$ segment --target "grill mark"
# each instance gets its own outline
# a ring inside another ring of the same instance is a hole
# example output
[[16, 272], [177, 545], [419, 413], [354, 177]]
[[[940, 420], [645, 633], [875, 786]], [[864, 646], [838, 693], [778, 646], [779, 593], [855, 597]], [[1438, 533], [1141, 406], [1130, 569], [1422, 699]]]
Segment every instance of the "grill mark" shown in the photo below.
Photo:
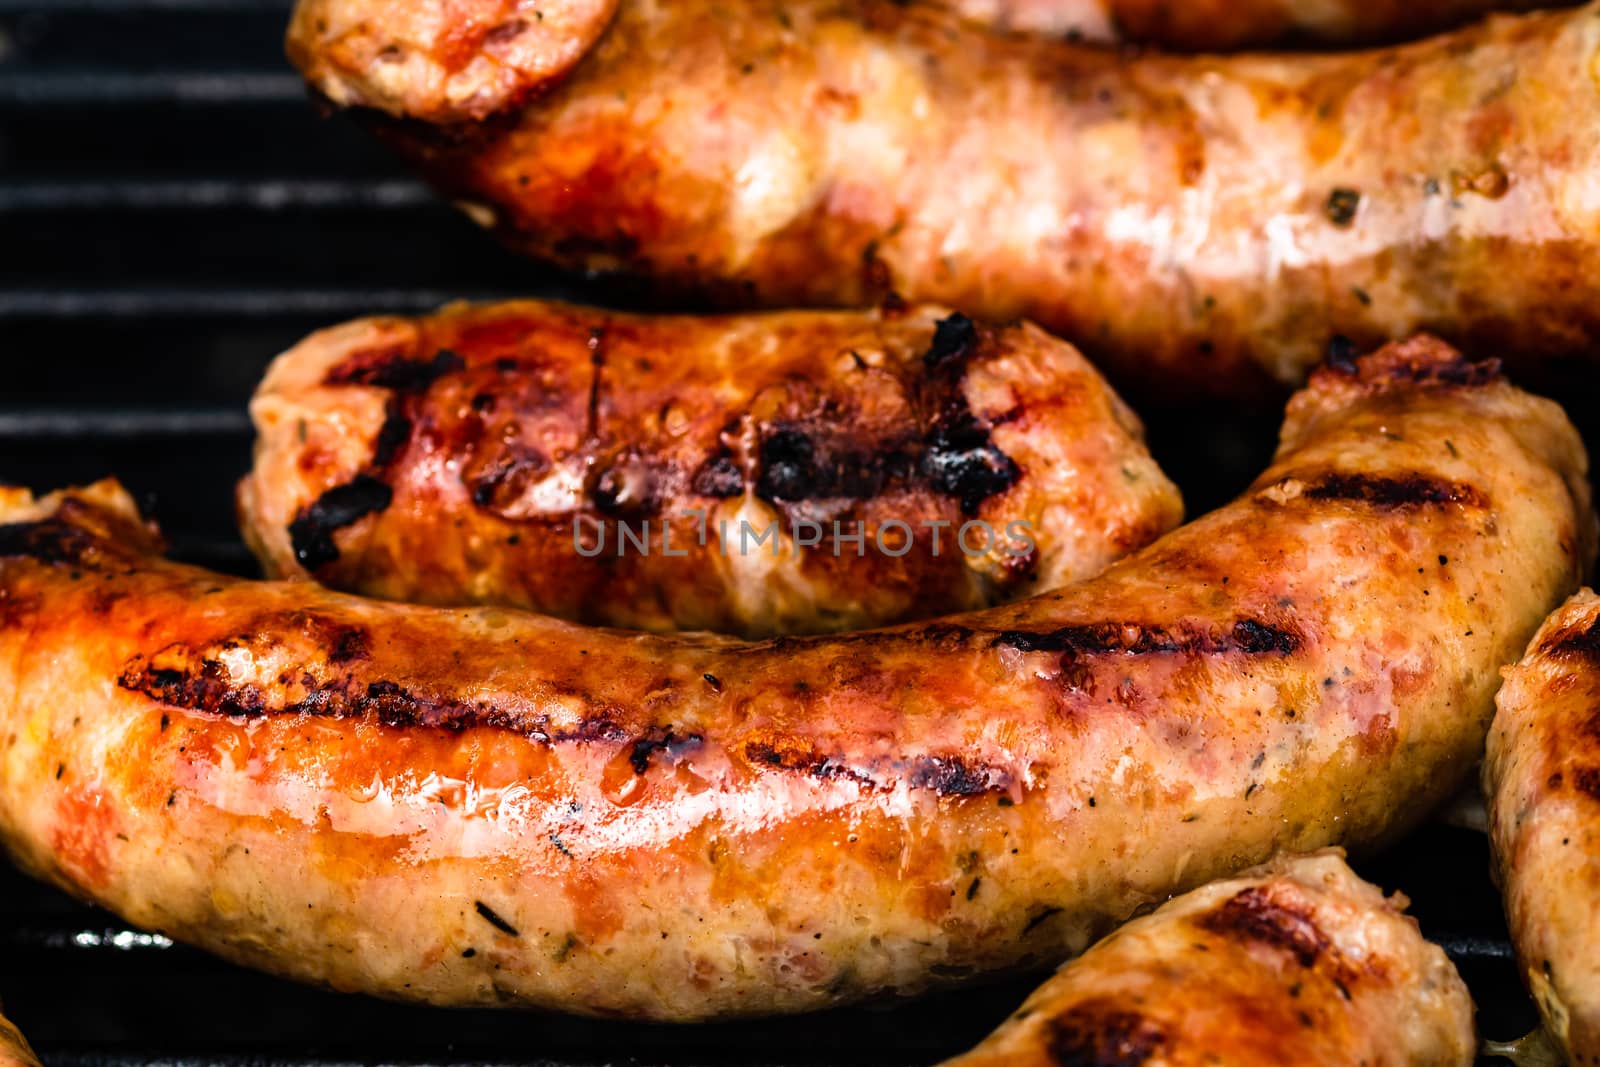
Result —
[[1170, 629], [1156, 625], [1110, 622], [1070, 626], [1043, 632], [1016, 630], [1003, 631], [993, 639], [992, 646], [1014, 648], [1023, 652], [1046, 652], [1088, 656], [1115, 654], [1142, 655], [1163, 654], [1210, 655], [1237, 653], [1249, 655], [1292, 654], [1303, 646], [1303, 638], [1294, 631], [1259, 620], [1246, 618], [1236, 622], [1225, 632], [1202, 630], [1185, 625]]
[[460, 355], [448, 348], [440, 348], [431, 359], [414, 359], [393, 351], [381, 353], [375, 358], [369, 354], [356, 354], [329, 370], [323, 384], [332, 386], [361, 385], [394, 390], [405, 393], [421, 393], [441, 377], [465, 368], [465, 362]]
[[1382, 509], [1396, 510], [1455, 504], [1479, 508], [1487, 506], [1486, 496], [1474, 486], [1416, 474], [1399, 477], [1365, 474], [1327, 474], [1308, 485], [1301, 494], [1316, 501], [1347, 501], [1367, 504]]
[[[238, 719], [256, 719], [281, 715], [306, 715], [337, 720], [367, 718], [393, 728], [424, 727], [457, 732], [480, 727], [507, 730], [539, 743], [584, 742], [620, 743], [630, 739], [630, 733], [607, 714], [590, 715], [569, 726], [553, 727], [545, 715], [530, 715], [482, 701], [466, 702], [447, 697], [418, 694], [391, 679], [364, 683], [350, 675], [319, 680], [307, 674], [300, 679], [306, 694], [296, 701], [255, 684], [235, 682], [219, 658], [175, 645], [152, 656], [133, 656], [118, 676], [117, 685], [168, 707]], [[245, 646], [241, 640], [219, 642], [218, 652]]]
[[1434, 337], [1420, 336], [1406, 341], [1391, 343], [1367, 355], [1351, 361], [1329, 361], [1328, 366], [1333, 373], [1378, 387], [1393, 383], [1444, 386], [1483, 386], [1501, 379], [1501, 361], [1497, 359], [1471, 360], [1455, 349]]
[[1585, 660], [1600, 666], [1600, 615], [1587, 625], [1561, 631], [1551, 635], [1541, 643], [1540, 653], [1567, 660]]
[[392, 501], [393, 492], [389, 485], [371, 474], [361, 473], [346, 483], [327, 490], [310, 505], [302, 509], [290, 523], [288, 529], [291, 545], [298, 562], [310, 572], [339, 559], [340, 552], [333, 540], [334, 533], [367, 515], [385, 510]]
[[1229, 939], [1248, 939], [1283, 951], [1292, 956], [1301, 967], [1311, 968], [1325, 955], [1337, 955], [1337, 950], [1304, 907], [1292, 902], [1276, 900], [1269, 889], [1257, 886], [1241, 891], [1212, 912], [1197, 919], [1196, 923], [1203, 929]]
[[[700, 749], [706, 741], [700, 733], [678, 734], [669, 726], [653, 726], [640, 733], [630, 732], [608, 714], [596, 714], [558, 728], [544, 715], [530, 715], [482, 701], [466, 702], [449, 697], [420, 694], [393, 680], [362, 681], [349, 674], [318, 680], [307, 671], [300, 680], [306, 694], [292, 701], [287, 693], [233, 680], [219, 654], [247, 646], [243, 637], [219, 641], [209, 653], [178, 645], [130, 659], [118, 676], [117, 685], [168, 707], [249, 721], [277, 715], [305, 715], [333, 719], [369, 719], [392, 728], [429, 728], [457, 732], [475, 728], [503, 729], [542, 744], [604, 742], [625, 750], [634, 773], [647, 774], [658, 753], [674, 762]], [[747, 762], [825, 780], [852, 781], [868, 789], [891, 789], [899, 782], [946, 798], [1011, 792], [1013, 777], [1002, 768], [971, 762], [958, 755], [925, 755], [883, 761], [893, 770], [881, 777], [848, 766], [804, 742], [779, 738], [746, 742], [740, 751]], [[367, 633], [349, 626], [333, 638], [334, 649], [366, 656]]]
[[1154, 1021], [1134, 1011], [1118, 1007], [1110, 1000], [1096, 999], [1077, 1004], [1049, 1021], [1048, 1051], [1051, 1061], [1059, 1067], [1142, 1067], [1168, 1044], [1168, 1036]]
[[869, 450], [831, 448], [832, 433], [811, 433], [801, 423], [781, 422], [764, 427], [759, 449], [759, 473], [756, 485], [756, 495], [770, 502], [779, 503], [821, 499], [870, 499], [882, 494], [889, 485], [908, 482], [917, 464], [912, 448], [901, 442], [888, 442]]
[[[969, 762], [958, 755], [922, 755], [892, 761], [894, 778], [903, 780], [910, 789], [930, 791], [941, 797], [967, 797], [1011, 792], [1012, 776], [1004, 768]], [[803, 742], [781, 739], [746, 741], [740, 750], [746, 761], [768, 767], [807, 775], [822, 781], [850, 781], [869, 789], [888, 789], [894, 787], [894, 780], [884, 781], [870, 773], [849, 766]]]

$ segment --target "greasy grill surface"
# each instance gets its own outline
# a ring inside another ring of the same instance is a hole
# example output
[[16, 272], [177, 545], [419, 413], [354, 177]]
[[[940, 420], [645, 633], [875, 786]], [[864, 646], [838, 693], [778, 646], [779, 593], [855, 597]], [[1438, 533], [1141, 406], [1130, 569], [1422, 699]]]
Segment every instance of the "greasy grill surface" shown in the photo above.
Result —
[[[179, 556], [237, 574], [254, 569], [232, 527], [231, 486], [248, 465], [250, 440], [243, 406], [269, 359], [312, 328], [362, 313], [429, 309], [446, 299], [520, 293], [638, 306], [636, 295], [557, 277], [506, 254], [432, 198], [351, 125], [318, 118], [278, 53], [287, 0], [0, 0], [0, 337], [7, 375], [0, 397], [0, 478], [46, 488], [114, 473], [150, 499]], [[0, 868], [0, 998], [51, 1064], [445, 1062], [502, 1063], [928, 1063], [972, 1044], [1020, 1003], [1032, 981], [1015, 980], [896, 1007], [878, 1006], [795, 1020], [693, 1028], [645, 1027], [529, 1015], [428, 1011], [307, 990], [226, 966], [143, 934]], [[1426, 933], [1445, 944], [1473, 989], [1486, 1035], [1506, 1039], [1530, 1027], [1533, 1015], [1516, 979], [1480, 834], [1436, 826], [1359, 872], [1409, 895]], [[1278, 415], [1145, 412], [1157, 457], [1183, 488], [1193, 514], [1227, 498], [1255, 475], [1270, 453]]]

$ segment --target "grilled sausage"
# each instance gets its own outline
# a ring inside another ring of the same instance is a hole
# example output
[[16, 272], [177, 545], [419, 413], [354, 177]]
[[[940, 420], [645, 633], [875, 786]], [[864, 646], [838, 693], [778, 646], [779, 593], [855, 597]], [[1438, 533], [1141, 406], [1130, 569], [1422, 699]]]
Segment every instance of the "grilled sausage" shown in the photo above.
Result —
[[630, 316], [560, 305], [525, 302], [448, 310], [430, 318], [365, 320], [314, 335], [275, 363], [251, 407], [260, 433], [254, 470], [239, 491], [243, 528], [271, 576], [313, 574], [328, 586], [425, 603], [501, 603], [586, 622], [656, 630], [708, 629], [754, 636], [857, 628], [969, 609], [1084, 579], [1180, 522], [1180, 498], [1143, 447], [1139, 422], [1074, 350], [1025, 325], [990, 326], [928, 308], [877, 313], [796, 313], [715, 318]]
[[1335, 851], [1278, 860], [1234, 879], [1208, 884], [1123, 927], [1053, 976], [989, 1039], [944, 1067], [1058, 1067], [1063, 1064], [1193, 1067], [1226, 1063], [1230, 1067], [1353, 1067], [1471, 1067], [1475, 1054], [1472, 999], [1445, 952], [1423, 939], [1400, 898], [1390, 900], [1354, 874]]
[[[360, 23], [370, 42], [353, 57], [332, 21], [303, 13], [291, 28], [290, 51], [313, 85], [340, 103], [385, 109], [399, 121], [370, 118], [440, 186], [519, 248], [570, 267], [638, 273], [660, 286], [741, 304], [824, 305], [871, 302], [888, 290], [994, 317], [1024, 316], [1077, 344], [1124, 388], [1174, 394], [1263, 395], [1269, 382], [1296, 383], [1331, 349], [1342, 355], [1423, 328], [1526, 366], [1600, 350], [1600, 211], [1589, 168], [1600, 152], [1600, 92], [1592, 75], [1600, 40], [1600, 2], [1569, 12], [1502, 18], [1408, 47], [1341, 55], [1125, 58], [1099, 49], [983, 34], [926, 7], [875, 0], [753, 0], [731, 7], [624, 0], [608, 30], [579, 19], [569, 30], [592, 41], [580, 63], [542, 68], [512, 85], [457, 96], [437, 77], [408, 77], [412, 63], [444, 62], [435, 46], [393, 39], [380, 19]], [[451, 35], [456, 62], [491, 50], [490, 39], [561, 32], [547, 21], [524, 31], [514, 18], [484, 37]], [[394, 50], [393, 61], [360, 61], [379, 44]], [[317, 12], [364, 0], [307, 0]]]
[[1600, 1064], [1600, 598], [1586, 589], [1553, 614], [1534, 638], [1525, 658], [1507, 672], [1490, 736], [1484, 775], [1492, 843], [1512, 935], [1525, 979], [1549, 1030], [1575, 1065]]
[[970, 20], [1006, 31], [1043, 34], [1090, 42], [1148, 44], [1175, 51], [1222, 51], [1290, 45], [1366, 45], [1402, 41], [1458, 26], [1494, 11], [1521, 10], [1557, 5], [1537, 0], [1436, 0], [1410, 4], [1399, 0], [1117, 0], [950, 0], [950, 5]]
[[1456, 790], [1480, 754], [1500, 665], [1514, 656], [1549, 609], [1574, 590], [1595, 543], [1581, 444], [1560, 411], [1426, 338], [1321, 372], [1290, 405], [1278, 459], [1240, 500], [1175, 531], [1088, 581], [1007, 606], [884, 630], [750, 643], [704, 634], [666, 636], [594, 629], [494, 608], [438, 609], [363, 600], [306, 583], [238, 581], [159, 559], [123, 495], [110, 486], [32, 502], [15, 490], [0, 514], [0, 834], [21, 867], [115, 910], [131, 922], [295, 978], [440, 1004], [527, 1004], [598, 1014], [677, 1020], [810, 1009], [887, 991], [910, 992], [978, 972], [1062, 960], [1143, 905], [1290, 850], [1386, 842]]
[[4, 1016], [0, 1014], [0, 1067], [41, 1067], [32, 1050], [18, 1029]]

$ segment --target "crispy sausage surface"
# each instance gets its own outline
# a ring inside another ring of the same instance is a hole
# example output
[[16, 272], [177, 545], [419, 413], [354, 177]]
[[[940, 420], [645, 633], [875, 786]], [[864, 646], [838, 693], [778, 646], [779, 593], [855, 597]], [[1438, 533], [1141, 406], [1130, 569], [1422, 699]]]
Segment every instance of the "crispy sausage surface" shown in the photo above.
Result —
[[0, 1067], [39, 1067], [38, 1061], [24, 1037], [8, 1019], [0, 1014]]
[[1560, 1042], [1572, 1064], [1600, 1064], [1600, 597], [1585, 589], [1549, 618], [1536, 635], [1521, 662], [1507, 671], [1489, 741], [1483, 777], [1489, 805], [1491, 838], [1511, 929], [1526, 982], [1551, 1034]]
[[251, 407], [260, 433], [254, 470], [238, 493], [244, 530], [270, 576], [313, 575], [331, 587], [430, 604], [503, 603], [580, 621], [654, 630], [707, 629], [753, 636], [859, 628], [980, 607], [1086, 578], [1180, 522], [1179, 494], [1144, 450], [1139, 422], [1074, 349], [1027, 325], [987, 326], [931, 308], [870, 313], [791, 313], [726, 317], [633, 316], [547, 303], [524, 302], [447, 310], [430, 318], [364, 320], [316, 334], [275, 362]]
[[1124, 926], [1059, 971], [986, 1041], [945, 1067], [1057, 1067], [1076, 1064], [1133, 1067], [1201, 1067], [1225, 1063], [1231, 1067], [1471, 1067], [1475, 1054], [1472, 998], [1443, 950], [1423, 939], [1400, 899], [1390, 899], [1354, 874], [1334, 850], [1318, 854], [1278, 859], [1258, 870], [1203, 886]]
[[624, 0], [610, 26], [544, 95], [490, 94], [462, 103], [377, 64], [352, 65], [297, 20], [291, 50], [312, 84], [342, 102], [388, 109], [400, 121], [371, 117], [438, 185], [527, 252], [572, 267], [637, 273], [664, 287], [742, 304], [869, 304], [888, 290], [997, 318], [1024, 316], [1079, 345], [1125, 388], [1241, 395], [1301, 381], [1328, 349], [1351, 352], [1422, 328], [1525, 365], [1600, 349], [1600, 212], [1590, 177], [1600, 150], [1600, 6], [1496, 20], [1394, 50], [1332, 55], [1126, 58], [1101, 49], [984, 34], [928, 7], [870, 0], [753, 0], [733, 6]]
[[1575, 588], [1595, 542], [1581, 444], [1560, 410], [1426, 338], [1321, 372], [1290, 405], [1278, 458], [1244, 496], [1079, 584], [1008, 606], [884, 630], [759, 642], [593, 629], [500, 609], [435, 609], [362, 600], [302, 582], [251, 583], [160, 560], [121, 492], [107, 486], [35, 502], [12, 490], [0, 536], [0, 831], [21, 866], [150, 928], [279, 973], [349, 989], [444, 1004], [522, 1004], [663, 1020], [801, 1010], [1064, 958], [1143, 905], [1290, 850], [1388, 841], [1461, 785], [1480, 752], [1501, 664], [1514, 657], [1547, 611]]
[[1559, 6], [1536, 0], [1215, 0], [948, 0], [948, 4], [972, 21], [1007, 31], [1044, 34], [1091, 42], [1146, 44], [1177, 51], [1222, 51], [1290, 45], [1367, 45], [1411, 39], [1457, 26], [1492, 12]]

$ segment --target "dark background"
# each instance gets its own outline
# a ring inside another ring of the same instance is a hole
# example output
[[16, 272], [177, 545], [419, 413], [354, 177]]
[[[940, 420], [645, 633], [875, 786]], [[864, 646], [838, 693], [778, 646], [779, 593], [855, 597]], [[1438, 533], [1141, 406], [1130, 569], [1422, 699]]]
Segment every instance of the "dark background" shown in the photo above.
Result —
[[[311, 329], [368, 312], [427, 310], [450, 298], [537, 294], [636, 306], [631, 293], [555, 276], [506, 253], [430, 195], [347, 121], [320, 117], [280, 54], [288, 0], [0, 0], [0, 471], [0, 479], [46, 489], [115, 474], [151, 505], [180, 557], [241, 574], [253, 570], [233, 528], [231, 488], [250, 463], [246, 401], [269, 360]], [[535, 1015], [439, 1011], [321, 993], [225, 966], [195, 952], [116, 936], [122, 925], [0, 867], [0, 997], [49, 1063], [493, 1062], [498, 1063], [928, 1063], [971, 1045], [1021, 1002], [1033, 978], [945, 994], [898, 1007], [883, 1005], [787, 1020], [685, 1028], [643, 1027]], [[1411, 896], [1426, 933], [1444, 943], [1473, 987], [1487, 1037], [1520, 1036], [1534, 1021], [1508, 952], [1482, 835], [1435, 825], [1361, 872]], [[1184, 490], [1192, 515], [1227, 499], [1259, 471], [1273, 447], [1278, 412], [1244, 413], [1209, 404], [1202, 411], [1144, 411], [1157, 457]]]

